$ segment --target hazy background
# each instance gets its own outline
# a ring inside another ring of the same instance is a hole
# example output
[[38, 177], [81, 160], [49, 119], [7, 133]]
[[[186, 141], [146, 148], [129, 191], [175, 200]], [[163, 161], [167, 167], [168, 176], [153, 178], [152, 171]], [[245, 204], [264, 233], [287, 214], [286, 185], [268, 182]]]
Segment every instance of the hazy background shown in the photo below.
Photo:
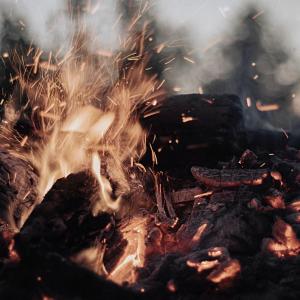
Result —
[[[298, 125], [298, 114], [300, 110], [300, 100], [298, 96], [300, 72], [300, 36], [298, 31], [300, 27], [300, 1], [295, 0], [133, 0], [5, 0], [0, 0], [0, 12], [2, 16], [0, 24], [1, 49], [3, 53], [15, 43], [24, 32], [22, 38], [46, 51], [56, 51], [60, 48], [67, 48], [70, 43], [76, 27], [70, 16], [70, 7], [73, 7], [73, 14], [80, 10], [83, 22], [90, 37], [89, 44], [90, 51], [96, 53], [107, 53], [116, 52], [128, 34], [127, 30], [132, 16], [142, 15], [135, 27], [137, 33], [145, 22], [150, 23], [148, 30], [151, 37], [146, 45], [152, 58], [150, 62], [159, 79], [163, 81], [170, 94], [183, 93], [233, 93], [238, 95], [247, 109], [248, 125], [272, 128], [282, 127], [291, 130]], [[263, 119], [256, 103], [279, 105], [276, 111], [264, 112]], [[7, 21], [11, 21], [21, 32], [15, 32]], [[252, 107], [246, 107], [246, 99], [252, 100]], [[163, 44], [161, 53], [156, 50]]]

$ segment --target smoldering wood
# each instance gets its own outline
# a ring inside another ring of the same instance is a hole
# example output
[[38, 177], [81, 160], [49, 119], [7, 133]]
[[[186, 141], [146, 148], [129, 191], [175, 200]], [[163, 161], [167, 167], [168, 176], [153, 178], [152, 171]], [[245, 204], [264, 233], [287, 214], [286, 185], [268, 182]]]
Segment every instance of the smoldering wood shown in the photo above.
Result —
[[199, 187], [193, 187], [191, 188], [187, 188], [181, 189], [177, 191], [172, 192], [171, 196], [174, 204], [177, 204], [189, 202], [194, 202], [197, 195], [201, 195], [203, 192], [203, 190]]
[[[144, 126], [149, 132], [149, 139], [156, 154], [159, 162], [158, 168], [164, 170], [180, 168], [182, 169], [189, 168], [194, 164], [199, 164], [208, 166], [212, 164], [217, 160], [227, 160], [234, 155], [239, 155], [246, 149], [251, 149], [254, 151], [265, 151], [269, 152], [280, 151], [285, 151], [288, 146], [296, 146], [300, 145], [300, 135], [280, 130], [269, 130], [257, 128], [248, 129], [244, 125], [245, 123], [241, 99], [234, 95], [185, 94], [187, 95], [178, 95], [169, 97], [158, 106], [153, 107], [148, 114], [144, 115], [141, 121]], [[148, 148], [148, 153], [144, 159], [148, 164], [151, 160], [151, 150]]]
[[88, 172], [80, 172], [58, 180], [47, 194], [41, 204], [38, 205], [30, 216], [20, 232], [16, 237], [16, 242], [17, 248], [22, 256], [31, 255], [41, 255], [51, 252], [58, 253], [65, 257], [69, 257], [89, 247], [99, 245], [104, 238], [108, 239], [114, 229], [114, 218], [107, 213], [103, 213], [95, 216], [92, 213], [92, 208], [96, 201], [99, 201], [99, 186], [93, 175]]
[[[154, 141], [152, 144], [158, 158], [160, 168], [167, 168], [182, 167], [188, 164], [198, 162], [204, 156], [200, 154], [204, 151], [207, 157], [215, 155], [218, 147], [218, 153], [224, 157], [229, 153], [232, 153], [236, 147], [235, 142], [236, 141], [237, 129], [243, 127], [243, 117], [241, 104], [239, 98], [233, 95], [210, 95], [190, 94], [184, 95], [172, 96], [164, 100], [159, 107], [154, 107], [155, 114], [144, 115], [141, 121], [144, 126], [149, 132], [149, 141]], [[144, 160], [149, 162], [151, 159], [151, 150]]]
[[[138, 296], [131, 291], [118, 286], [98, 275], [98, 270], [83, 261], [75, 263], [71, 261], [77, 254], [94, 247], [103, 250], [103, 241], [108, 242], [114, 233], [115, 219], [106, 212], [96, 216], [92, 215], [92, 206], [98, 199], [99, 185], [90, 172], [81, 172], [76, 174], [72, 174], [65, 178], [58, 180], [46, 195], [42, 203], [38, 205], [25, 224], [20, 232], [15, 238], [15, 247], [21, 259], [20, 265], [15, 267], [26, 277], [30, 276], [28, 280], [36, 294], [42, 293], [52, 297], [61, 297], [65, 299], [76, 297], [80, 299], [94, 299], [98, 297], [105, 299], [134, 299]], [[8, 286], [0, 291], [5, 294], [13, 294], [12, 283], [7, 282]], [[17, 280], [14, 285], [22, 285]], [[118, 251], [122, 251], [122, 246]], [[102, 264], [102, 260], [97, 262]], [[24, 295], [28, 295], [24, 290]]]
[[181, 242], [192, 240], [200, 226], [206, 224], [204, 231], [196, 242], [199, 247], [207, 247], [225, 246], [230, 252], [237, 253], [242, 253], [254, 251], [258, 249], [261, 237], [270, 232], [271, 221], [263, 214], [249, 208], [248, 204], [256, 195], [249, 190], [242, 189], [235, 191], [224, 191], [215, 193], [205, 199], [197, 199], [194, 204], [193, 209], [187, 221], [184, 225], [184, 228], [177, 233], [177, 237]]
[[218, 188], [223, 187], [237, 187], [243, 185], [252, 185], [254, 186], [262, 184], [264, 179], [268, 176], [269, 173], [267, 169], [247, 169], [249, 170], [242, 169], [238, 169], [230, 170], [226, 169], [222, 170], [216, 169], [210, 169], [202, 167], [192, 167], [191, 171], [193, 176], [198, 182], [206, 185], [210, 187]]
[[0, 229], [1, 231], [5, 230], [18, 231], [22, 226], [25, 221], [30, 214], [35, 205], [39, 201], [39, 197], [37, 187], [38, 181], [38, 177], [36, 172], [30, 163], [25, 160], [18, 157], [1, 148], [0, 149]]

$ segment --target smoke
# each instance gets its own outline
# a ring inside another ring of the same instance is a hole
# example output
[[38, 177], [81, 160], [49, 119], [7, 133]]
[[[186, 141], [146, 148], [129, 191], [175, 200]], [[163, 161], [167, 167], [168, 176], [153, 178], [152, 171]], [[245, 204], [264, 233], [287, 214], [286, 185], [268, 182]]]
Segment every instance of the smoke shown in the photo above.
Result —
[[[31, 43], [45, 51], [56, 51], [60, 49], [66, 49], [70, 46], [76, 27], [74, 20], [77, 8], [74, 4], [67, 0], [7, 0], [0, 0], [0, 10], [2, 14], [0, 26], [1, 35], [4, 36], [3, 27], [3, 23], [5, 19], [16, 22], [26, 34], [27, 42]], [[116, 23], [118, 15], [116, 8], [116, 4], [117, 0], [91, 0], [83, 2], [81, 19], [83, 28], [89, 35], [90, 49], [94, 51], [101, 49], [111, 50], [118, 48], [118, 27]]]
[[[205, 84], [217, 79], [222, 78], [234, 67], [235, 61], [228, 61], [228, 58], [223, 55], [222, 48], [231, 41], [243, 38], [242, 36], [233, 36], [237, 33], [233, 31], [239, 18], [248, 8], [250, 4], [260, 8], [257, 17], [258, 23], [260, 17], [267, 17], [269, 21], [268, 29], [270, 33], [280, 37], [280, 42], [286, 46], [287, 50], [291, 55], [288, 63], [280, 66], [277, 76], [278, 81], [283, 84], [288, 84], [294, 80], [297, 72], [297, 66], [300, 59], [300, 40], [296, 30], [300, 25], [300, 19], [296, 16], [296, 12], [300, 10], [300, 2], [296, 0], [285, 1], [255, 0], [247, 0], [243, 1], [235, 0], [224, 1], [210, 0], [190, 0], [184, 1], [176, 0], [172, 1], [164, 0], [158, 0], [156, 3], [156, 10], [157, 16], [161, 23], [171, 28], [175, 31], [179, 28], [184, 27], [190, 35], [193, 46], [195, 50], [193, 54], [199, 61], [197, 71], [186, 74], [185, 79], [182, 83], [188, 82], [188, 86], [183, 87], [188, 92], [198, 92], [199, 88], [199, 81]], [[265, 37], [265, 44], [269, 43], [268, 37]]]
[[[298, 80], [299, 74], [298, 69], [300, 58], [300, 40], [295, 29], [300, 27], [300, 19], [295, 15], [300, 8], [300, 2], [296, 0], [290, 0], [286, 2], [278, 0], [186, 0], [149, 0], [149, 5], [158, 25], [162, 29], [163, 35], [160, 42], [168, 45], [164, 50], [168, 56], [168, 49], [180, 48], [184, 49], [181, 60], [176, 61], [181, 54], [176, 53], [176, 60], [172, 61], [172, 54], [169, 55], [169, 59], [164, 62], [165, 66], [164, 77], [175, 93], [181, 93], [206, 92], [205, 87], [214, 81], [227, 79], [239, 64], [241, 60], [239, 53], [233, 49], [229, 57], [223, 50], [229, 45], [245, 38], [249, 32], [240, 30], [238, 34], [234, 28], [238, 27], [238, 21], [252, 3], [260, 9], [255, 17], [258, 24], [263, 17], [268, 20], [267, 33], [280, 37], [280, 43], [285, 46], [288, 57], [274, 68], [262, 54], [255, 62], [257, 72], [274, 74], [274, 81], [280, 86], [290, 87]], [[61, 48], [66, 49], [71, 45], [74, 33], [77, 28], [74, 19], [77, 10], [73, 8], [78, 5], [81, 11], [80, 20], [89, 37], [88, 44], [90, 51], [105, 56], [119, 49], [122, 38], [125, 34], [119, 10], [120, 0], [0, 0], [0, 10], [2, 14], [2, 24], [0, 21], [0, 34], [4, 35], [3, 21], [4, 17], [20, 24], [26, 34], [27, 40], [45, 51], [56, 51]], [[263, 44], [271, 53], [275, 42], [266, 35], [263, 38]], [[296, 88], [292, 95], [295, 114], [300, 111]], [[266, 80], [262, 82], [269, 91], [273, 91], [274, 95], [278, 92], [271, 81]], [[244, 92], [238, 92], [233, 89], [244, 101], [248, 95]], [[141, 10], [143, 1], [137, 1]], [[231, 90], [227, 87], [226, 93]]]
[[[17, 1], [5, 0], [0, 0], [0, 7], [2, 14], [1, 22], [2, 21], [1, 27], [3, 30], [3, 22], [7, 19], [20, 25], [21, 30], [26, 31], [28, 42], [32, 42], [41, 48], [47, 51], [57, 48], [61, 45], [64, 45], [69, 39], [71, 32], [70, 19], [68, 19], [66, 15], [67, 7], [65, 1], [55, 0], [46, 0], [42, 1], [30, 0], [21, 0]], [[2, 30], [2, 36], [4, 33]], [[10, 34], [9, 32], [5, 34]]]

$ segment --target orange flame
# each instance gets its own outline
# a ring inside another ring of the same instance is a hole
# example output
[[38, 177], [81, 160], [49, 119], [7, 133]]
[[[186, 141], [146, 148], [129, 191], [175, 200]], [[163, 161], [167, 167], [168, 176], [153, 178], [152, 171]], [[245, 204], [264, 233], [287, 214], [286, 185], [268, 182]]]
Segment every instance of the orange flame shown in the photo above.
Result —
[[126, 239], [128, 243], [123, 255], [122, 255], [117, 266], [110, 274], [108, 278], [116, 283], [121, 284], [124, 282], [133, 283], [137, 280], [136, 271], [135, 273], [136, 268], [143, 267], [145, 258], [145, 245], [146, 225], [147, 219], [143, 217], [135, 217], [121, 230], [125, 239]]

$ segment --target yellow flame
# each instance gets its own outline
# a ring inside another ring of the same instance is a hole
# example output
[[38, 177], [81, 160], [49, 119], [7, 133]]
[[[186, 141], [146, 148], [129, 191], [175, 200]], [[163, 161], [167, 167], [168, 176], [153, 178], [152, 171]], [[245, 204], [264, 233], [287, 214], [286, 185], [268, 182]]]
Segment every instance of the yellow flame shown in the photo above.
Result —
[[[145, 134], [139, 122], [137, 115], [137, 109], [142, 109], [142, 114], [157, 101], [162, 92], [157, 88], [159, 85], [154, 76], [150, 77], [144, 73], [147, 59], [142, 52], [137, 61], [131, 62], [132, 67], [119, 70], [123, 62], [128, 60], [125, 49], [116, 55], [108, 56], [93, 55], [84, 48], [84, 38], [79, 34], [74, 44], [64, 57], [55, 62], [48, 59], [48, 63], [54, 64], [56, 68], [44, 68], [42, 62], [42, 50], [36, 50], [34, 69], [37, 79], [31, 79], [24, 65], [24, 58], [15, 54], [14, 58], [19, 68], [18, 81], [21, 90], [25, 92], [28, 97], [28, 102], [23, 109], [30, 107], [32, 122], [35, 127], [35, 132], [38, 139], [29, 137], [18, 143], [22, 146], [32, 147], [30, 153], [25, 153], [25, 147], [19, 151], [31, 161], [38, 171], [40, 177], [38, 189], [40, 196], [40, 202], [58, 179], [80, 171], [90, 170], [96, 178], [100, 187], [99, 204], [94, 207], [94, 213], [108, 209], [117, 210], [122, 195], [129, 191], [126, 170], [129, 160], [137, 160], [144, 152], [146, 143]], [[13, 103], [6, 107], [6, 112], [9, 128], [12, 128], [18, 117], [12, 116], [11, 111], [15, 111]], [[118, 184], [118, 189], [112, 197], [111, 180]]]
[[147, 218], [141, 217], [135, 217], [125, 226], [121, 229], [123, 236], [127, 241], [128, 243], [124, 252], [118, 263], [117, 267], [111, 272], [108, 278], [116, 283], [121, 284], [125, 282], [132, 283], [136, 282], [136, 268], [143, 267], [145, 259], [145, 242], [146, 228]]

